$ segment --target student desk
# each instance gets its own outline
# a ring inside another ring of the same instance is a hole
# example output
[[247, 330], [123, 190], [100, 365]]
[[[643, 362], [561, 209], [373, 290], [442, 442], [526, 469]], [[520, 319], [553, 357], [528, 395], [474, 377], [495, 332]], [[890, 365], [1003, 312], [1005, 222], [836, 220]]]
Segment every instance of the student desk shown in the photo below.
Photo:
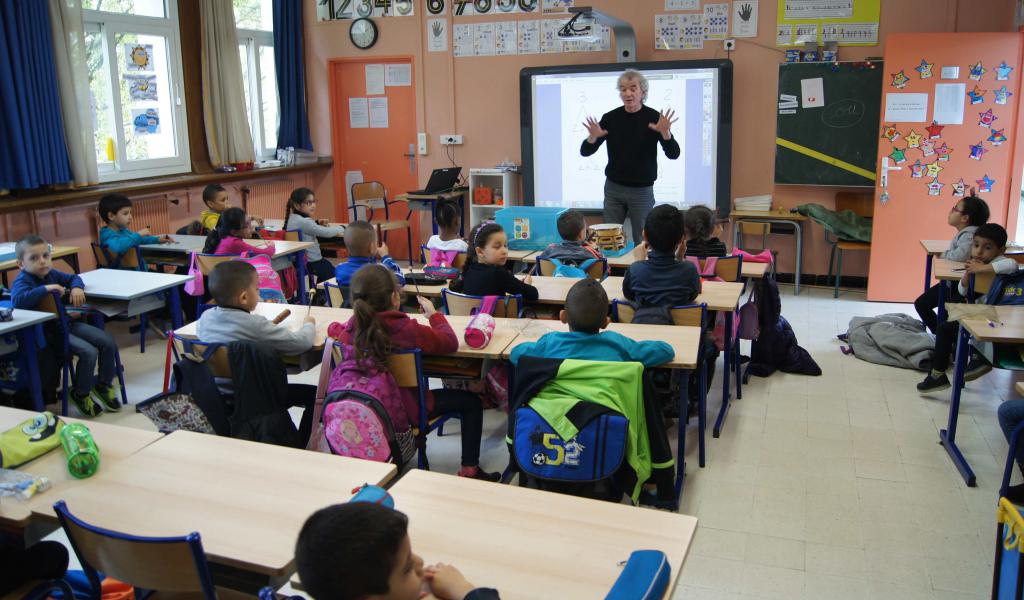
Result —
[[993, 306], [998, 315], [998, 321], [991, 323], [985, 319], [961, 319], [955, 358], [955, 368], [947, 428], [939, 431], [940, 444], [944, 447], [968, 486], [973, 488], [976, 484], [975, 474], [955, 442], [958, 414], [962, 391], [964, 370], [967, 363], [969, 338], [973, 337], [976, 341], [1000, 344], [1024, 344], [1024, 306]]
[[[759, 279], [763, 277], [767, 271], [769, 264], [765, 263], [744, 262], [741, 267], [741, 277]], [[620, 256], [614, 257], [606, 257], [607, 264], [610, 269], [619, 270], [625, 270], [637, 260], [635, 256], [632, 252], [628, 252]], [[535, 263], [540, 252], [536, 252], [522, 260], [528, 263]]]
[[[735, 210], [730, 213], [730, 218], [734, 223], [743, 220], [783, 224], [792, 227], [796, 240], [795, 273], [794, 281], [795, 285], [795, 296], [800, 294], [800, 281], [802, 270], [802, 225], [808, 218], [798, 213], [783, 210], [765, 211], [749, 211]], [[734, 226], [733, 231], [732, 247], [736, 249], [739, 236], [739, 228]]]
[[630, 552], [639, 548], [665, 551], [672, 569], [667, 595], [671, 595], [692, 541], [697, 521], [695, 517], [474, 480], [413, 469], [390, 489], [396, 508], [409, 516], [409, 531], [414, 551], [428, 563], [441, 562], [454, 564], [476, 585], [497, 588], [504, 600], [548, 598], [569, 599], [603, 598], [623, 569], [619, 563], [628, 559]]
[[[366, 483], [380, 485], [389, 481], [396, 473], [395, 465], [178, 430], [122, 460], [100, 469], [98, 474], [60, 495], [72, 513], [94, 525], [142, 536], [173, 536], [198, 530], [209, 561], [243, 571], [277, 578], [289, 575], [294, 568], [294, 544], [302, 524], [315, 510], [350, 499], [353, 489]], [[56, 516], [48, 508], [46, 516], [52, 520]]]
[[939, 255], [948, 250], [950, 244], [950, 240], [927, 240], [921, 239], [920, 243], [926, 253], [925, 270], [925, 279], [924, 290], [926, 291], [931, 287], [931, 283], [933, 264], [933, 260]]
[[[32, 513], [42, 512], [52, 516], [52, 505], [64, 496], [68, 490], [83, 485], [87, 480], [76, 479], [69, 474], [63, 450], [59, 446], [53, 450], [17, 469], [37, 476], [47, 476], [52, 484], [51, 489], [36, 495], [24, 502], [10, 498], [0, 499], [0, 525], [19, 528], [28, 526]], [[88, 427], [101, 453], [100, 473], [150, 444], [162, 438], [163, 434], [157, 432], [108, 424], [98, 420], [83, 420], [65, 417], [59, 417], [66, 423], [82, 423]], [[4, 407], [0, 407], [0, 431], [9, 429], [34, 416], [36, 412]]]
[[[393, 201], [402, 201], [406, 202], [410, 211], [430, 211], [431, 217], [432, 234], [436, 235], [439, 231], [436, 219], [436, 208], [438, 203], [444, 200], [456, 200], [459, 204], [459, 215], [464, 214], [464, 199], [466, 190], [453, 191], [429, 194], [406, 193], [397, 195], [393, 198]], [[464, 218], [460, 222], [460, 234], [465, 238]]]
[[945, 259], [929, 257], [932, 265], [931, 268], [935, 277], [939, 282], [939, 288], [937, 312], [938, 322], [941, 323], [946, 320], [945, 302], [948, 295], [950, 282], [954, 284], [960, 280], [964, 274], [964, 263]]
[[[143, 271], [134, 271], [111, 269], [99, 269], [79, 275], [85, 284], [87, 304], [108, 315], [121, 315], [133, 316], [153, 310], [162, 306], [162, 302], [156, 303], [146, 297], [167, 290], [170, 301], [170, 310], [173, 327], [177, 328], [182, 326], [181, 306], [178, 288], [191, 279], [189, 275], [180, 275]], [[97, 302], [93, 300], [107, 300], [116, 303]]]
[[[78, 257], [79, 247], [51, 246], [51, 258], [55, 261], [58, 259], [64, 259], [76, 274], [80, 272]], [[18, 268], [16, 258], [4, 261], [0, 261], [0, 276], [5, 287], [8, 286], [8, 272]]]
[[[263, 220], [263, 228], [274, 230], [281, 230], [284, 226], [284, 219], [272, 219], [268, 218]], [[333, 227], [342, 227], [348, 225], [345, 223], [328, 222], [326, 226]]]
[[19, 349], [24, 352], [25, 366], [27, 368], [29, 389], [35, 408], [40, 411], [44, 408], [41, 387], [38, 356], [38, 345], [41, 340], [37, 338], [35, 326], [56, 317], [53, 313], [19, 309], [13, 309], [12, 314], [13, 320], [8, 322], [0, 322], [0, 336], [8, 334], [15, 334], [18, 339]]

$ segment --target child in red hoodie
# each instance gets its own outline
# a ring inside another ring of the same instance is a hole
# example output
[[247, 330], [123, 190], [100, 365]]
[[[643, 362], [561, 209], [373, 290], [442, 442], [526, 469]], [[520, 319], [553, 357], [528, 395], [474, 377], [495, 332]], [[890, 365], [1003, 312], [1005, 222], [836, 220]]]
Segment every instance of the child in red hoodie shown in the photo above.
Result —
[[[400, 290], [392, 272], [378, 263], [362, 266], [352, 277], [350, 287], [354, 316], [339, 330], [331, 331], [331, 336], [353, 347], [359, 360], [368, 359], [385, 365], [388, 355], [394, 350], [418, 348], [426, 355], [453, 354], [459, 348], [459, 341], [444, 315], [437, 312], [430, 301], [422, 297], [416, 298], [429, 319], [429, 326], [423, 325], [400, 311], [401, 301]], [[462, 434], [462, 466], [457, 475], [492, 481], [498, 481], [499, 473], [488, 473], [479, 468], [479, 456], [482, 433], [482, 409], [480, 399], [476, 394], [463, 390], [441, 389], [426, 392], [426, 405], [431, 417], [450, 412], [460, 413]], [[403, 401], [406, 406], [417, 406], [412, 389], [402, 388]]]

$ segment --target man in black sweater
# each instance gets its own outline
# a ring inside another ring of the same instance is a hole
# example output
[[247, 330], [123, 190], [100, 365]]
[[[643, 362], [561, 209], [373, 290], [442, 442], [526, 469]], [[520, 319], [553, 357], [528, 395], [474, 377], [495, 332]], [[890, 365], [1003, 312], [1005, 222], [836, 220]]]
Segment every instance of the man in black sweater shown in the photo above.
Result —
[[627, 215], [630, 219], [633, 241], [640, 244], [645, 218], [654, 205], [653, 183], [657, 178], [657, 145], [660, 144], [667, 157], [673, 160], [680, 156], [680, 146], [671, 133], [671, 126], [676, 120], [671, 109], [661, 112], [643, 105], [649, 86], [646, 77], [635, 69], [628, 69], [619, 77], [618, 86], [623, 106], [604, 114], [599, 122], [590, 116], [584, 124], [588, 131], [588, 138], [582, 142], [580, 151], [582, 156], [589, 156], [595, 153], [604, 141], [608, 139], [608, 163], [605, 170], [606, 180], [604, 191], [604, 222], [624, 224]]

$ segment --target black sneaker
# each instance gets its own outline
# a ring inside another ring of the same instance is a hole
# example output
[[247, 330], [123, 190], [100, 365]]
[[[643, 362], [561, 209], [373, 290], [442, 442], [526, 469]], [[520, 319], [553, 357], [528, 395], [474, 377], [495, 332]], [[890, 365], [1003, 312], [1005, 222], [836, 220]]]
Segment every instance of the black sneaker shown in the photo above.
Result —
[[937, 377], [935, 377], [929, 372], [925, 379], [916, 386], [919, 392], [929, 392], [945, 390], [951, 387], [950, 381], [949, 380], [945, 373], [944, 373]]
[[980, 355], [972, 355], [964, 371], [964, 381], [973, 381], [983, 376], [992, 370], [992, 366]]

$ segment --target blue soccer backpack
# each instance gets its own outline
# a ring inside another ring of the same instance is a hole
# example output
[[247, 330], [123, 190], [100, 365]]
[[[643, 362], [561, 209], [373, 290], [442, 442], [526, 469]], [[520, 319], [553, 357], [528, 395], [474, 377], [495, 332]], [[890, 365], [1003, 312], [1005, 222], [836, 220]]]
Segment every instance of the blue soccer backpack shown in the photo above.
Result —
[[1024, 270], [1019, 270], [1010, 274], [1004, 274], [996, 276], [989, 290], [984, 299], [984, 304], [995, 305], [1024, 305]]
[[547, 258], [555, 267], [552, 276], [556, 277], [577, 278], [581, 279], [588, 277], [587, 269], [598, 260], [593, 258], [585, 260], [578, 265], [564, 263], [558, 259], [554, 258]]

